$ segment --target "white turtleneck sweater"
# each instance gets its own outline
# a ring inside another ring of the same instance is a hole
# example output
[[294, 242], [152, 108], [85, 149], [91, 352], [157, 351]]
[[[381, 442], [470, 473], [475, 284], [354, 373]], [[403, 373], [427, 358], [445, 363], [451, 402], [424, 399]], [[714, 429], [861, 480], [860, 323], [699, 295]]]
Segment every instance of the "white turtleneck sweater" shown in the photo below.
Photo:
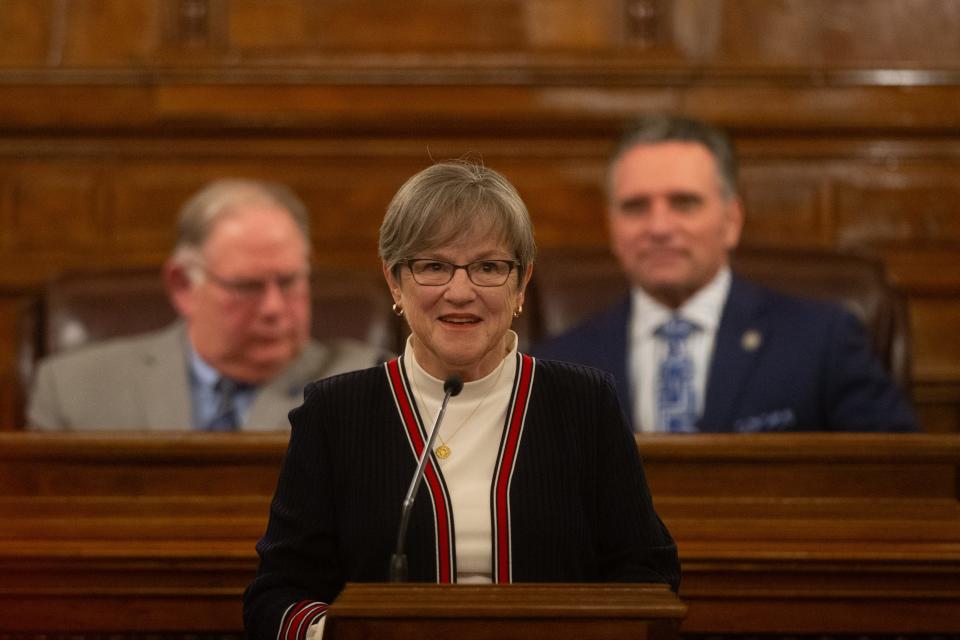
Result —
[[[502, 361], [490, 374], [479, 380], [464, 383], [461, 393], [449, 400], [435, 448], [446, 443], [451, 453], [447, 459], [437, 458], [451, 498], [454, 522], [458, 583], [491, 583], [492, 539], [490, 507], [491, 484], [517, 367], [516, 356], [518, 339], [515, 332], [509, 330], [510, 348]], [[404, 353], [404, 364], [412, 386], [419, 412], [429, 436], [444, 396], [444, 381], [431, 376], [417, 362], [411, 343], [412, 335], [407, 341]], [[325, 615], [308, 629], [307, 640], [321, 640], [326, 619]]]
[[[510, 350], [498, 366], [484, 378], [465, 383], [460, 395], [450, 398], [434, 449], [445, 443], [450, 449], [449, 458], [437, 458], [450, 494], [454, 520], [457, 567], [457, 581], [463, 583], [490, 582], [492, 561], [490, 498], [491, 483], [516, 371], [517, 335], [511, 331], [508, 335], [510, 339]], [[429, 436], [444, 395], [443, 388], [444, 381], [430, 375], [417, 363], [409, 338], [404, 353], [404, 362], [421, 416]]]

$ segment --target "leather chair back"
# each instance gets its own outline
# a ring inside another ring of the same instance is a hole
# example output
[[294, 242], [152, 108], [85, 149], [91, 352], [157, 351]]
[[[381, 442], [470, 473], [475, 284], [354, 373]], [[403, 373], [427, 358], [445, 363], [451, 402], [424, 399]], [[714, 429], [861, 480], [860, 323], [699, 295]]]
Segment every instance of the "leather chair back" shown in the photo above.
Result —
[[[770, 288], [801, 296], [833, 301], [843, 305], [863, 322], [878, 356], [904, 390], [909, 392], [910, 376], [910, 341], [906, 300], [889, 284], [883, 262], [867, 257], [824, 250], [742, 247], [733, 256], [733, 268], [740, 274]], [[537, 340], [556, 335], [605, 308], [627, 294], [629, 287], [617, 263], [605, 247], [590, 247], [542, 251], [535, 268], [537, 314], [541, 320]]]
[[[81, 272], [65, 274], [49, 283], [37, 299], [23, 308], [18, 321], [18, 365], [23, 395], [27, 391], [37, 358], [107, 339], [161, 328], [177, 317], [164, 292], [157, 268], [103, 272]], [[875, 351], [897, 381], [909, 393], [910, 343], [905, 300], [888, 282], [882, 262], [860, 256], [817, 250], [739, 248], [734, 258], [734, 268], [743, 275], [777, 290], [840, 302], [861, 319], [869, 332]], [[522, 314], [513, 324], [520, 337], [521, 350], [536, 341], [560, 333], [628, 293], [628, 286], [617, 264], [604, 247], [544, 250], [536, 263]], [[391, 313], [392, 300], [379, 272], [320, 268], [314, 270], [312, 335], [319, 338], [347, 337], [365, 341], [389, 352], [400, 353], [407, 333], [407, 325]]]
[[64, 274], [49, 283], [41, 295], [39, 355], [47, 355], [65, 351], [110, 338], [131, 335], [161, 328], [175, 319], [176, 313], [167, 298], [158, 269], [133, 269], [121, 271], [77, 272]]
[[[107, 271], [65, 273], [47, 284], [37, 299], [22, 310], [18, 324], [18, 364], [20, 380], [25, 390], [32, 377], [35, 361], [44, 356], [80, 347], [97, 341], [160, 329], [174, 320], [177, 314], [167, 298], [158, 268], [144, 268]], [[312, 280], [312, 335], [318, 339], [351, 338], [367, 342], [392, 354], [398, 351], [400, 339], [400, 323], [391, 310], [392, 300], [379, 272], [323, 268], [315, 268]]]

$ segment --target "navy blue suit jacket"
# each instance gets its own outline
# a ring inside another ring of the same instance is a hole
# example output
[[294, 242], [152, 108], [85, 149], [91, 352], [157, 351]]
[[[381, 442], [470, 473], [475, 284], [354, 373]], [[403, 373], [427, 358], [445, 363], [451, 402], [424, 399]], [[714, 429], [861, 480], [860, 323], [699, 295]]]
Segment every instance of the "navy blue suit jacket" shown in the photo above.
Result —
[[[861, 323], [851, 314], [836, 305], [785, 295], [762, 287], [735, 275], [719, 324], [707, 382], [704, 410], [697, 427], [703, 432], [812, 431], [913, 431], [918, 428], [911, 407], [872, 351]], [[615, 377], [618, 395], [630, 414], [634, 406], [627, 376], [628, 331], [631, 308], [630, 297], [614, 307], [559, 336], [538, 345], [530, 352], [538, 357], [582, 363], [611, 372]], [[756, 332], [760, 344], [743, 339], [747, 332]]]

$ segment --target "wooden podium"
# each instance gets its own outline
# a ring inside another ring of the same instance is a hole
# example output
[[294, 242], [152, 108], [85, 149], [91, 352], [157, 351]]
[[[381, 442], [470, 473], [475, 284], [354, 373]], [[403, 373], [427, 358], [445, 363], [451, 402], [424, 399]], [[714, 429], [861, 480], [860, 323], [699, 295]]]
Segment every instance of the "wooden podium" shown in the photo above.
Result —
[[687, 608], [664, 584], [524, 584], [502, 585], [366, 584], [352, 583], [347, 585], [328, 611], [324, 638], [331, 640], [409, 640], [427, 638], [466, 640], [590, 640], [645, 639], [669, 640], [676, 637]]

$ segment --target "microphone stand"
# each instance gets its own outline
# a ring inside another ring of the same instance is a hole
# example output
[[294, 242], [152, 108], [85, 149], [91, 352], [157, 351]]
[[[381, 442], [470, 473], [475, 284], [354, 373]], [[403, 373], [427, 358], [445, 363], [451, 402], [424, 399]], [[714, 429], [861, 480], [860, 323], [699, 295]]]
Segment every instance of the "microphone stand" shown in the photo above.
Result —
[[395, 552], [391, 557], [389, 572], [389, 582], [405, 582], [407, 578], [407, 557], [405, 553], [405, 540], [410, 516], [416, 493], [423, 479], [426, 463], [432, 451], [450, 397], [458, 395], [462, 389], [464, 383], [458, 378], [452, 376], [445, 381], [444, 386], [445, 394], [439, 411], [429, 438], [421, 456], [416, 470], [403, 502]]

